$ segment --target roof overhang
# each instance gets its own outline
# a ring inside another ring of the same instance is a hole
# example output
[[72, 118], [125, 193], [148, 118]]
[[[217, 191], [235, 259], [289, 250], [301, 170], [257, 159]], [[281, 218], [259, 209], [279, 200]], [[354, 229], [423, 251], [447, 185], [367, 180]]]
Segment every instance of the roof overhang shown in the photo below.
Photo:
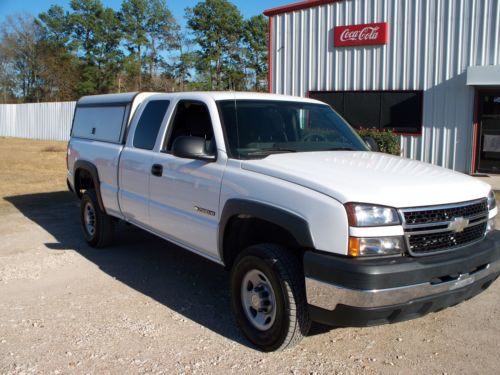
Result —
[[466, 75], [466, 84], [470, 86], [474, 85], [475, 86], [500, 86], [500, 65], [492, 65], [488, 66], [471, 66], [467, 68]]
[[343, 1], [345, 0], [308, 0], [279, 7], [268, 9], [263, 12], [263, 14], [269, 17], [276, 15], [295, 11], [309, 8], [319, 6], [326, 4]]

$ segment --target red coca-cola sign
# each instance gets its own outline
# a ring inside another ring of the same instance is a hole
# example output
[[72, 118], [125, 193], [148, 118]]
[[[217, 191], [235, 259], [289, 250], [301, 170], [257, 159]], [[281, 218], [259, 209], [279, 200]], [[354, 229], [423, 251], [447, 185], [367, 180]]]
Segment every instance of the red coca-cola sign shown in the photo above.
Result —
[[362, 24], [357, 25], [337, 26], [334, 29], [334, 46], [337, 47], [358, 46], [363, 45], [380, 45], [387, 44], [388, 38], [388, 25], [386, 21], [382, 23]]

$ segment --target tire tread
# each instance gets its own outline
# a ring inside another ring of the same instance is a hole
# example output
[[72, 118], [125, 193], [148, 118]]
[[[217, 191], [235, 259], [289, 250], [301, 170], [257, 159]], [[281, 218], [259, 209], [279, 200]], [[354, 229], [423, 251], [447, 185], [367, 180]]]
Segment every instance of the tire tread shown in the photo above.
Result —
[[[96, 232], [96, 238], [88, 239], [86, 235], [85, 236], [86, 241], [93, 247], [98, 248], [102, 248], [108, 246], [112, 242], [113, 234], [113, 219], [103, 211], [101, 209], [98, 202], [97, 195], [94, 189], [90, 189], [85, 191], [82, 197], [81, 202], [81, 210], [83, 210], [84, 204], [87, 199], [91, 201], [93, 205], [96, 216], [97, 225]], [[82, 218], [82, 227], [85, 235], [85, 230], [83, 227], [83, 216]]]
[[283, 292], [287, 296], [289, 304], [287, 312], [288, 313], [289, 325], [286, 335], [281, 343], [277, 343], [274, 347], [262, 348], [267, 351], [282, 351], [295, 345], [303, 339], [309, 331], [311, 325], [311, 321], [308, 310], [302, 264], [298, 254], [291, 252], [294, 251], [276, 244], [267, 243], [252, 246], [242, 252], [238, 257], [235, 263], [236, 265], [239, 260], [248, 255], [254, 255], [258, 252], [266, 260], [272, 263], [272, 267], [277, 273], [282, 282], [284, 288]]

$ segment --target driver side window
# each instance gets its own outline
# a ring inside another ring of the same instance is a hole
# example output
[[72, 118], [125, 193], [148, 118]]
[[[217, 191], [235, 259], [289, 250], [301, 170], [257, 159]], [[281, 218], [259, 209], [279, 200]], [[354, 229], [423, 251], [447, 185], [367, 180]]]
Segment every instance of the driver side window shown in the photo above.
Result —
[[208, 109], [203, 102], [183, 100], [178, 103], [173, 120], [169, 128], [163, 150], [165, 152], [170, 152], [176, 138], [183, 136], [193, 136], [205, 139], [208, 150], [215, 149], [215, 141], [213, 135], [213, 129], [210, 116]]

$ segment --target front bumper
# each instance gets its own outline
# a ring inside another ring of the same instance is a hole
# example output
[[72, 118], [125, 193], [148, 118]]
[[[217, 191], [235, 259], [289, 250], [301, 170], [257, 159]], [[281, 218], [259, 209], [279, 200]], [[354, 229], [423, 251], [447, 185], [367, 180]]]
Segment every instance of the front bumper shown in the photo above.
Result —
[[304, 256], [304, 268], [306, 279], [306, 291], [312, 319], [323, 323], [338, 326], [362, 326], [401, 321], [421, 316], [457, 304], [478, 294], [487, 288], [500, 274], [500, 231], [496, 231], [479, 243], [467, 246], [453, 253], [418, 258], [406, 257], [396, 258], [356, 259], [315, 252], [306, 252]]

